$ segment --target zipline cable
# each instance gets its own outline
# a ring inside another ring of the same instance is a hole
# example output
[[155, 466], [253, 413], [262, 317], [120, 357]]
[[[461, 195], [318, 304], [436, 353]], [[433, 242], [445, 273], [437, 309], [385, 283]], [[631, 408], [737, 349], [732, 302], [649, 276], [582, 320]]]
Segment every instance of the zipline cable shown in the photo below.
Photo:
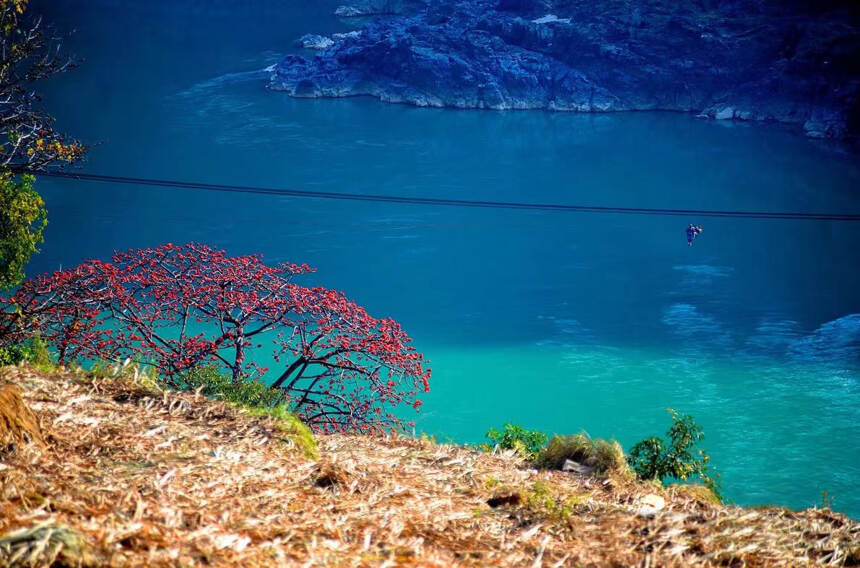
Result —
[[42, 176], [86, 181], [167, 187], [198, 190], [321, 199], [396, 203], [435, 206], [477, 207], [486, 208], [573, 212], [708, 217], [730, 217], [760, 219], [783, 219], [839, 221], [860, 221], [860, 214], [844, 213], [783, 212], [647, 208], [512, 202], [400, 196], [373, 194], [312, 191], [180, 181], [57, 171], [39, 173]]

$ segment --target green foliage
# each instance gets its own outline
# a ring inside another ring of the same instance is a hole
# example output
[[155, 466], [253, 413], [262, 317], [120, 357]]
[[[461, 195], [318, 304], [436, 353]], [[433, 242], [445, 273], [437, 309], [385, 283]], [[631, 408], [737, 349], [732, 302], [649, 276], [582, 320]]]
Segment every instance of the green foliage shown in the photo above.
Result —
[[502, 449], [514, 449], [519, 456], [529, 459], [533, 459], [536, 456], [547, 441], [547, 434], [536, 430], [528, 430], [519, 425], [506, 423], [501, 432], [493, 428], [488, 431], [485, 436], [492, 443], [483, 445], [485, 449], [490, 449], [494, 446], [498, 446]]
[[0, 126], [0, 205], [0, 290], [12, 288], [24, 280], [24, 267], [43, 241], [43, 231], [48, 219], [43, 200], [33, 188], [35, 178], [30, 174], [81, 160], [87, 150], [83, 145], [54, 130], [55, 119], [44, 111], [41, 97], [35, 92], [38, 82], [74, 67], [74, 62], [62, 55], [59, 46], [38, 17], [26, 18], [27, 0], [0, 0], [0, 101], [4, 101]]
[[46, 342], [36, 335], [25, 343], [27, 350], [27, 361], [39, 369], [48, 369], [53, 368], [54, 364], [53, 358], [49, 350]]
[[218, 367], [210, 365], [193, 368], [182, 375], [179, 384], [183, 390], [200, 390], [203, 395], [208, 397], [226, 401], [248, 407], [270, 409], [277, 407], [285, 402], [284, 392], [280, 389], [273, 389], [257, 380], [243, 380], [234, 382], [232, 378], [219, 372]]
[[631, 467], [640, 478], [663, 480], [670, 477], [681, 481], [697, 478], [719, 498], [719, 474], [713, 474], [709, 465], [710, 458], [703, 449], [693, 449], [697, 443], [704, 439], [704, 434], [701, 428], [690, 415], [682, 415], [672, 409], [668, 409], [672, 417], [672, 424], [666, 433], [666, 439], [650, 437], [637, 443], [631, 448], [628, 460]]
[[8, 365], [17, 365], [26, 360], [27, 356], [26, 350], [23, 346], [17, 345], [13, 345], [6, 347], [0, 347], [0, 367]]
[[664, 443], [662, 439], [657, 437], [649, 437], [637, 443], [632, 447], [628, 459], [628, 463], [640, 479], [661, 479], [666, 476], [663, 465], [664, 447]]
[[25, 277], [24, 268], [33, 253], [39, 252], [37, 246], [43, 242], [43, 231], [47, 223], [47, 214], [42, 197], [32, 188], [35, 178], [29, 174], [16, 177], [4, 170], [0, 175], [0, 289], [9, 289], [20, 283]]
[[621, 446], [615, 440], [592, 439], [586, 433], [582, 432], [574, 435], [554, 436], [546, 447], [540, 452], [535, 461], [535, 465], [542, 469], [562, 469], [565, 460], [571, 460], [589, 467], [594, 467], [596, 472], [600, 474], [611, 472], [622, 474], [626, 474], [628, 470]]
[[0, 366], [9, 365], [17, 365], [23, 362], [29, 363], [40, 369], [45, 369], [53, 367], [53, 361], [46, 344], [40, 337], [36, 336], [26, 341], [19, 344], [0, 347]]

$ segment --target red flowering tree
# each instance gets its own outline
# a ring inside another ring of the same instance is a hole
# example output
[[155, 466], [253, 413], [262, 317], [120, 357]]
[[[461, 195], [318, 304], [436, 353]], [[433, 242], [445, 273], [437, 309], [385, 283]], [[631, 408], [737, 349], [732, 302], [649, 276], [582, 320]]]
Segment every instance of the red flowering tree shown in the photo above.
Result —
[[[27, 280], [13, 296], [0, 299], [0, 336], [3, 342], [15, 342], [36, 331], [54, 346], [61, 362], [75, 360], [121, 361], [129, 357], [156, 366], [166, 383], [181, 388], [183, 372], [202, 365], [215, 364], [231, 375], [234, 382], [259, 378], [282, 390], [296, 414], [320, 431], [377, 431], [400, 423], [393, 410], [403, 403], [419, 409], [418, 391], [429, 391], [430, 370], [395, 320], [374, 318], [338, 291], [300, 286], [292, 278], [313, 271], [306, 265], [265, 265], [259, 255], [228, 257], [224, 252], [194, 243], [182, 246], [167, 245], [115, 254], [111, 262], [88, 261], [75, 268]], [[272, 368], [262, 365], [254, 352], [268, 358]]]

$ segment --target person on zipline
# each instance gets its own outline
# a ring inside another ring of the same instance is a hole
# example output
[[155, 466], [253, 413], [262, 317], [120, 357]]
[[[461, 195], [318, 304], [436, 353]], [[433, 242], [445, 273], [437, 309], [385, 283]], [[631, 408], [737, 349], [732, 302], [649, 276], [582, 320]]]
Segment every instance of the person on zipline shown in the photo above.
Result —
[[693, 242], [698, 235], [703, 232], [703, 228], [700, 226], [698, 226], [691, 224], [686, 228], [686, 234], [688, 246], [692, 246]]

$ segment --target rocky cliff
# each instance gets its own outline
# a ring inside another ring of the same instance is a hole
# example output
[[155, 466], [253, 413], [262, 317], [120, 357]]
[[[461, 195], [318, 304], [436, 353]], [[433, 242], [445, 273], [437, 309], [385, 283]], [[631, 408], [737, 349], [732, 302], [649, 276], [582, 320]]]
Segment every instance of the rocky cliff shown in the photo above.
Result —
[[356, 31], [309, 44], [323, 49], [307, 56], [289, 55], [272, 69], [269, 86], [298, 97], [374, 96], [383, 100], [425, 106], [489, 109], [537, 109], [590, 112], [638, 110], [665, 110], [689, 112], [713, 119], [775, 121], [800, 125], [810, 137], [855, 138], [860, 130], [860, 39], [857, 8], [826, 0], [813, 9], [801, 3], [748, 0], [669, 2], [639, 0], [586, 2], [582, 0], [436, 0], [358, 4], [339, 8], [338, 13], [356, 23]]

